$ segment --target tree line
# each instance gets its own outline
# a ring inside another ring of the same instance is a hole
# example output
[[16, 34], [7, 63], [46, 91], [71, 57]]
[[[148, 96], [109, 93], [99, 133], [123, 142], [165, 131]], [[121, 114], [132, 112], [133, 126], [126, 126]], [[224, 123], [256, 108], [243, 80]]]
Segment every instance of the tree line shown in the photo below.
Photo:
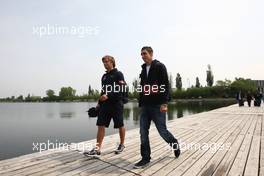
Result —
[[[182, 78], [179, 72], [176, 74], [175, 83], [175, 89], [173, 83], [173, 77], [170, 73], [169, 78], [169, 87], [171, 94], [171, 98], [174, 99], [212, 98], [234, 98], [237, 92], [240, 91], [245, 94], [249, 93], [254, 94], [257, 90], [255, 82], [249, 79], [237, 78], [233, 81], [225, 79], [226, 80], [218, 80], [214, 86], [214, 77], [212, 69], [208, 64], [206, 72], [206, 81], [207, 85], [202, 86], [198, 77], [196, 77], [195, 85], [190, 86], [190, 84], [188, 88], [183, 88], [182, 83]], [[88, 87], [87, 93], [82, 95], [77, 95], [75, 89], [71, 87], [62, 87], [57, 95], [54, 90], [50, 89], [46, 90], [46, 96], [42, 97], [28, 94], [25, 98], [22, 94], [17, 97], [13, 96], [5, 98], [0, 99], [1, 102], [50, 102], [73, 101], [84, 101], [97, 100], [100, 95], [100, 91], [92, 88], [90, 84]], [[129, 91], [129, 99], [137, 99], [139, 94], [136, 90], [139, 84], [139, 80], [135, 78], [132, 84], [134, 92]]]
[[76, 90], [73, 88], [69, 86], [70, 87], [62, 87], [59, 92], [57, 96], [55, 92], [55, 91], [51, 89], [46, 90], [46, 96], [42, 97], [28, 94], [26, 97], [23, 97], [23, 95], [19, 95], [18, 97], [13, 96], [5, 98], [1, 98], [0, 101], [5, 102], [52, 102], [71, 101], [85, 101], [94, 100], [98, 98], [100, 94], [99, 90], [92, 89], [91, 85], [89, 85], [88, 89], [87, 94], [79, 95], [76, 94]]

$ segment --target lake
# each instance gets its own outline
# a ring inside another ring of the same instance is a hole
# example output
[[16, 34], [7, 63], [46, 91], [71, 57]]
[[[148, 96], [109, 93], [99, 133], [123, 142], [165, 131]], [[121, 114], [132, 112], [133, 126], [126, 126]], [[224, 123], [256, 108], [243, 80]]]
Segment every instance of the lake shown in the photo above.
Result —
[[[89, 118], [86, 111], [91, 107], [95, 106], [96, 102], [71, 102], [67, 103], [0, 103], [0, 160], [14, 157], [29, 153], [33, 153], [33, 143], [50, 141], [53, 142], [66, 142], [68, 143], [79, 142], [95, 138], [97, 133], [96, 118]], [[169, 104], [169, 110], [167, 114], [167, 120], [170, 120], [183, 117], [190, 114], [198, 113], [230, 105], [234, 103], [233, 101], [210, 101], [208, 102], [174, 103]], [[130, 102], [125, 105], [124, 116], [124, 122], [127, 129], [139, 128], [139, 109], [136, 102]], [[106, 135], [116, 133], [119, 131], [113, 129], [113, 121], [110, 126], [106, 131]]]

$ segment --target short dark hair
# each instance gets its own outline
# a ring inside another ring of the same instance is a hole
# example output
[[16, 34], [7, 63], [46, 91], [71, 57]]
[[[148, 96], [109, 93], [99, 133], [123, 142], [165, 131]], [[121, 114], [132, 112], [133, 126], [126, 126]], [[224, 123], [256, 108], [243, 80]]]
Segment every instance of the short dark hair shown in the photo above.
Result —
[[153, 49], [149, 46], [146, 46], [142, 47], [141, 51], [146, 50], [149, 54], [153, 54]]

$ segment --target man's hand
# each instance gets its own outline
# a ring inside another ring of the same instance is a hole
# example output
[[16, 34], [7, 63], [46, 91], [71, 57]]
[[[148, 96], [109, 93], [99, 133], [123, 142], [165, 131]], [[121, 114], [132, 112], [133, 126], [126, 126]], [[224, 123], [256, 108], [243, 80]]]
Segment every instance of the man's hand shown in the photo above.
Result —
[[167, 104], [162, 104], [160, 107], [160, 112], [167, 112], [168, 110]]
[[99, 100], [103, 102], [104, 101], [108, 99], [108, 96], [104, 94], [105, 95], [100, 96]]

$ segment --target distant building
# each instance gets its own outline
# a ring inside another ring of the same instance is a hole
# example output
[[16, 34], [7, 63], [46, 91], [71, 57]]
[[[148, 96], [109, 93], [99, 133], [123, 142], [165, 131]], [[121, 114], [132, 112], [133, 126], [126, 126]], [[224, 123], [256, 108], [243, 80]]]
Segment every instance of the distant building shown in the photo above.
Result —
[[255, 84], [256, 82], [257, 89], [258, 91], [264, 93], [264, 80], [254, 80]]

